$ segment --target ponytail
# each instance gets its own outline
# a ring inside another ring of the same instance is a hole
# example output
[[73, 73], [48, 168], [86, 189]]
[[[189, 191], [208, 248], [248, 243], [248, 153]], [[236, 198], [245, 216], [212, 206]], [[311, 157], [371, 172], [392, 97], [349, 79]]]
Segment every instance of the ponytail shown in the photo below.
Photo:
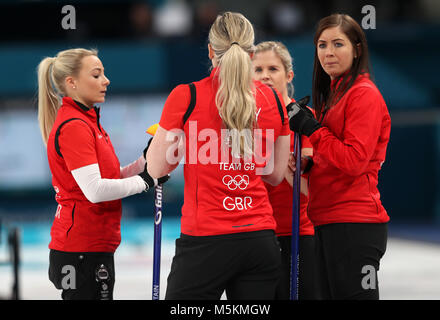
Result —
[[234, 156], [249, 156], [253, 154], [253, 130], [256, 124], [256, 105], [254, 93], [253, 78], [253, 69], [250, 54], [253, 50], [254, 36], [253, 28], [249, 21], [242, 15], [238, 13], [227, 12], [217, 18], [210, 30], [209, 40], [215, 54], [215, 58], [218, 62], [218, 67], [219, 87], [215, 99], [221, 117], [225, 127], [230, 130], [230, 139], [232, 150]]
[[41, 61], [38, 67], [38, 117], [40, 130], [44, 144], [47, 145], [48, 138], [56, 117], [58, 109], [60, 106], [60, 96], [56, 92], [52, 84], [53, 82], [52, 72], [54, 63], [56, 58], [47, 57]]
[[236, 151], [238, 146], [241, 156], [253, 153], [253, 137], [252, 132], [256, 122], [255, 115], [256, 105], [255, 98], [253, 94], [252, 67], [252, 63], [248, 53], [239, 47], [233, 45], [223, 56], [219, 64], [219, 88], [216, 97], [216, 102], [224, 124], [227, 129], [232, 129], [231, 136], [232, 149]]

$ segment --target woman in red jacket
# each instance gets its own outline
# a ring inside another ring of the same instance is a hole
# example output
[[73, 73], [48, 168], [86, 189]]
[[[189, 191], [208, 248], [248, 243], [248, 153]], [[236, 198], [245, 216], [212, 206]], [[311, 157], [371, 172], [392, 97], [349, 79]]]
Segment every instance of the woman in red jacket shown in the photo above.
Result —
[[379, 292], [377, 274], [381, 259], [386, 249], [388, 215], [381, 202], [378, 187], [378, 173], [385, 159], [387, 145], [389, 140], [391, 123], [387, 107], [379, 91], [370, 78], [369, 69], [368, 48], [364, 32], [349, 15], [335, 14], [321, 19], [315, 32], [314, 42], [316, 47], [313, 80], [313, 103], [318, 121], [314, 117], [306, 108], [294, 108], [289, 111], [289, 120], [291, 129], [309, 137], [314, 151], [314, 163], [309, 176], [309, 197], [308, 215], [315, 226], [315, 232], [321, 290], [324, 299], [379, 299]]
[[[286, 300], [290, 299], [291, 248], [293, 192], [293, 171], [287, 166], [285, 179], [277, 186], [266, 185], [277, 225], [276, 234], [281, 249], [282, 261], [282, 277], [277, 292], [277, 299]], [[292, 98], [294, 90], [292, 83], [294, 76], [291, 54], [282, 42], [267, 41], [257, 44], [253, 60], [255, 79], [276, 89], [281, 95], [286, 106], [296, 101]], [[309, 173], [302, 173], [301, 178], [299, 241], [299, 292], [298, 296], [300, 300], [309, 300], [318, 298], [315, 286], [315, 267], [314, 226], [307, 217], [308, 191], [307, 181]], [[306, 163], [311, 160], [313, 153], [312, 145], [306, 136], [301, 136], [301, 153], [303, 161], [302, 166], [307, 166]], [[294, 134], [290, 136], [290, 152], [294, 152]]]
[[141, 192], [166, 181], [168, 177], [153, 179], [145, 169], [146, 165], [145, 155], [125, 167], [121, 168], [109, 137], [100, 123], [100, 110], [95, 104], [104, 102], [107, 89], [110, 82], [104, 74], [104, 68], [95, 50], [71, 49], [59, 52], [56, 56], [43, 59], [38, 68], [38, 77], [39, 99], [38, 114], [42, 138], [47, 147], [47, 153], [56, 200], [58, 205], [51, 231], [49, 277], [57, 289], [62, 289], [62, 298], [67, 300], [78, 299], [112, 299], [115, 278], [113, 255], [120, 242], [121, 198]]
[[176, 251], [168, 278], [166, 299], [219, 299], [225, 290], [228, 299], [274, 299], [281, 261], [279, 248], [275, 236], [275, 221], [263, 181], [276, 185], [283, 179], [288, 160], [289, 132], [284, 103], [277, 104], [277, 93], [264, 84], [253, 81], [253, 70], [251, 58], [254, 47], [254, 34], [252, 24], [240, 13], [227, 12], [218, 16], [210, 29], [208, 49], [213, 68], [209, 77], [193, 83], [193, 95], [188, 85], [180, 85], [173, 89], [166, 101], [158, 128], [147, 154], [148, 170], [153, 177], [167, 174], [177, 166], [179, 159], [174, 157], [172, 132], [184, 132], [185, 158], [184, 170], [185, 184], [181, 223], [181, 236], [176, 241]]

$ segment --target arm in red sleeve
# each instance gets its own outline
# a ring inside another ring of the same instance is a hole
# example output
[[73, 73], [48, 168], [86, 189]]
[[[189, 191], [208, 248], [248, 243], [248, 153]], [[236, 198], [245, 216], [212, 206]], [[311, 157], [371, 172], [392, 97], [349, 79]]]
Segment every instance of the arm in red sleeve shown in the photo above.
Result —
[[323, 127], [313, 133], [310, 138], [315, 154], [319, 154], [328, 161], [332, 165], [338, 168], [347, 174], [353, 176], [361, 174], [366, 168], [373, 154], [377, 144], [382, 124], [383, 114], [381, 98], [376, 91], [370, 88], [364, 87], [358, 89], [352, 93], [353, 97], [348, 97], [345, 113], [344, 128], [340, 139], [333, 134], [327, 127]]
[[164, 129], [170, 131], [173, 129], [183, 129], [183, 117], [189, 105], [191, 96], [189, 86], [187, 85], [179, 85], [174, 88], [168, 97], [166, 101], [164, 106], [159, 124]]
[[[180, 149], [181, 135], [183, 127], [183, 118], [185, 113], [188, 108], [190, 101], [191, 93], [188, 85], [180, 85], [172, 90], [165, 103], [162, 113], [158, 128], [149, 148], [147, 154], [147, 169], [149, 173], [154, 179], [165, 175], [171, 172], [178, 164], [177, 158], [173, 159], [176, 162], [170, 163], [167, 158], [167, 151], [171, 149], [175, 150]], [[169, 137], [173, 137], [177, 139], [168, 140]]]
[[78, 120], [68, 122], [62, 127], [58, 139], [60, 150], [69, 171], [91, 164], [98, 163], [96, 152], [95, 141], [93, 133], [89, 126], [82, 121]]

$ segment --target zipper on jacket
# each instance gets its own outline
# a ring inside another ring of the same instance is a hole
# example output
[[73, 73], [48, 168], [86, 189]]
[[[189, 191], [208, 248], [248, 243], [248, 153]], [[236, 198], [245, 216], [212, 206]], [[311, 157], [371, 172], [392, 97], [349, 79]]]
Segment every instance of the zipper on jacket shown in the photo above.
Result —
[[371, 188], [370, 179], [368, 173], [366, 174], [368, 185], [368, 190], [369, 194], [373, 201], [376, 207], [376, 212], [378, 215], [379, 211], [379, 207], [377, 202], [372, 193]]
[[329, 108], [326, 106], [323, 111], [323, 114], [322, 112], [320, 119], [321, 117], [320, 121], [317, 121], [321, 124], [321, 126], [327, 113], [330, 108]]
[[74, 204], [72, 211], [72, 223], [68, 230], [67, 229], [66, 237], [67, 237], [74, 224], [74, 213], [76, 204]]
[[97, 116], [97, 126], [99, 130], [102, 133], [100, 134], [104, 134], [101, 129], [100, 122], [100, 113], [98, 108], [96, 106], [94, 109]]

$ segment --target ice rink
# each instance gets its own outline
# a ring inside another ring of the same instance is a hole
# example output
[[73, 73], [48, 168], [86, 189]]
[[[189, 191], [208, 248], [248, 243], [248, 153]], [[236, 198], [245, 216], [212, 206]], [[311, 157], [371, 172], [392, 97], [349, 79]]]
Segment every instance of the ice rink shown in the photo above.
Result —
[[[381, 262], [381, 267], [379, 272], [380, 298], [384, 300], [436, 300], [440, 298], [440, 245], [433, 242], [408, 240], [395, 236], [390, 232], [386, 254]], [[116, 280], [114, 294], [114, 299], [121, 300], [151, 300], [153, 243], [153, 222], [142, 220], [123, 221], [122, 232], [122, 242], [115, 255]], [[20, 272], [20, 298], [28, 300], [60, 300], [60, 292], [54, 288], [47, 275], [49, 249], [47, 247], [49, 239], [50, 223], [22, 223], [21, 228], [21, 256], [22, 262]], [[175, 218], [164, 219], [163, 228], [161, 278], [161, 288], [160, 295], [163, 300], [165, 292], [166, 282], [174, 252], [174, 241], [179, 234], [179, 220]], [[12, 283], [12, 268], [8, 266], [0, 266], [0, 296], [9, 294]], [[0, 259], [4, 260], [7, 255], [4, 238], [0, 248]]]

